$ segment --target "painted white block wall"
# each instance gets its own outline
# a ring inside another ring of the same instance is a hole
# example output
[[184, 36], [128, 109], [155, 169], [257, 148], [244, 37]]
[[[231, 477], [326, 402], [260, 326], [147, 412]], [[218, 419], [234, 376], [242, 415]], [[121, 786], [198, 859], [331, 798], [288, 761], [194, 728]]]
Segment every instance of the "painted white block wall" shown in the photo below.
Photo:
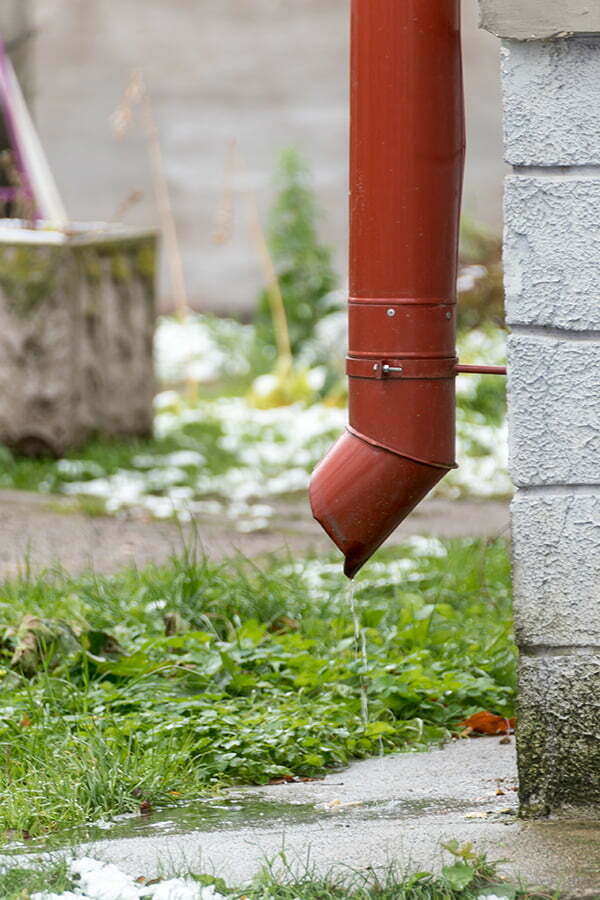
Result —
[[[517, 493], [513, 506], [513, 543], [516, 633], [521, 652], [518, 729], [521, 808], [525, 815], [598, 813], [600, 809], [600, 35], [575, 36], [581, 29], [581, 10], [577, 0], [557, 4], [553, 20], [552, 4], [544, 5], [543, 29], [539, 20], [541, 5], [533, 0], [482, 0], [483, 24], [506, 37], [502, 45], [506, 161], [514, 167], [505, 189], [505, 271], [509, 341], [509, 397], [511, 468]], [[566, 32], [573, 34], [552, 40], [520, 40]]]

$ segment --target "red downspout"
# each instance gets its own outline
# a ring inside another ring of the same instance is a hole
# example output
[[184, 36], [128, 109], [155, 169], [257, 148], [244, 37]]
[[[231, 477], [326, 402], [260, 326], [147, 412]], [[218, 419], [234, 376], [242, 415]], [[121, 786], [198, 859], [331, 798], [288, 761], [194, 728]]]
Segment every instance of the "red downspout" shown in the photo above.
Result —
[[349, 382], [349, 428], [312, 475], [310, 495], [314, 515], [345, 556], [345, 573], [352, 578], [381, 544], [455, 464], [456, 291], [459, 225], [465, 144], [460, 31], [460, 0], [352, 0], [349, 353], [347, 363]]

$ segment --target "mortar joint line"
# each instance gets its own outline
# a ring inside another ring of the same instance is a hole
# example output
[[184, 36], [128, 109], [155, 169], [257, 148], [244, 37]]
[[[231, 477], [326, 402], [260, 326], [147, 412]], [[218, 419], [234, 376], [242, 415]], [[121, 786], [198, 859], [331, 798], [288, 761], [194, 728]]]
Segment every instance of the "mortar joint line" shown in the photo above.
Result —
[[600, 657], [600, 645], [593, 644], [581, 645], [577, 645], [573, 644], [552, 646], [543, 644], [539, 645], [524, 644], [519, 647], [520, 655], [525, 657], [536, 658], [579, 657], [586, 657], [593, 656]]
[[511, 166], [513, 175], [523, 177], [558, 178], [565, 180], [581, 178], [600, 179], [600, 163], [584, 163], [580, 164], [558, 165], [522, 164], [514, 164]]
[[565, 484], [525, 485], [517, 485], [516, 499], [522, 493], [530, 495], [551, 496], [588, 495], [592, 498], [600, 499], [600, 483], [580, 484], [576, 483], [572, 484], [564, 483]]
[[589, 329], [578, 331], [571, 329], [564, 329], [554, 326], [534, 325], [522, 323], [513, 323], [507, 322], [508, 326], [512, 334], [550, 339], [559, 339], [563, 341], [586, 343], [600, 342], [600, 330], [596, 329]]

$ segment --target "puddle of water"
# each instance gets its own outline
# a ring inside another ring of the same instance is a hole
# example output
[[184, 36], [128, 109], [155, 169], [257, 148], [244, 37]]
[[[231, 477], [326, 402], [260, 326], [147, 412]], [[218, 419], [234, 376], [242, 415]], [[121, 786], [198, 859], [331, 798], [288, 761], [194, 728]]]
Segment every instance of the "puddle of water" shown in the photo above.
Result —
[[101, 841], [148, 837], [155, 835], [179, 835], [194, 832], [269, 828], [280, 824], [297, 825], [316, 821], [322, 814], [310, 803], [298, 804], [237, 796], [233, 797], [201, 799], [184, 805], [157, 809], [145, 815], [136, 814], [119, 816], [110, 821], [78, 827], [57, 833], [48, 838], [42, 838], [12, 844], [1, 850], [5, 855], [36, 853], [45, 850]]
[[[386, 801], [354, 802], [298, 803], [272, 800], [244, 794], [220, 798], [208, 798], [180, 806], [158, 809], [146, 815], [130, 815], [120, 816], [110, 822], [80, 827], [61, 832], [48, 838], [16, 843], [2, 849], [2, 856], [21, 856], [107, 841], [156, 836], [170, 836], [201, 832], [282, 829], [327, 822], [344, 828], [362, 821], [418, 818], [423, 815], [450, 813], [463, 814], [474, 806], [473, 801], [460, 801], [448, 798], [391, 799]], [[491, 802], [485, 801], [485, 808], [489, 807]]]

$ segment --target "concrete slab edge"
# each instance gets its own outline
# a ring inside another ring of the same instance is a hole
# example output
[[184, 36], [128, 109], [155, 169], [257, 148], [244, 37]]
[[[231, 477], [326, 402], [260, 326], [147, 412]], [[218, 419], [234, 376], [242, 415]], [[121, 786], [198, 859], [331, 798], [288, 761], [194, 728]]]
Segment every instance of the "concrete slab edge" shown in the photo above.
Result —
[[577, 35], [600, 34], [600, 6], [593, 0], [514, 0], [480, 0], [480, 27], [500, 37], [521, 40], [542, 40], [562, 38]]

